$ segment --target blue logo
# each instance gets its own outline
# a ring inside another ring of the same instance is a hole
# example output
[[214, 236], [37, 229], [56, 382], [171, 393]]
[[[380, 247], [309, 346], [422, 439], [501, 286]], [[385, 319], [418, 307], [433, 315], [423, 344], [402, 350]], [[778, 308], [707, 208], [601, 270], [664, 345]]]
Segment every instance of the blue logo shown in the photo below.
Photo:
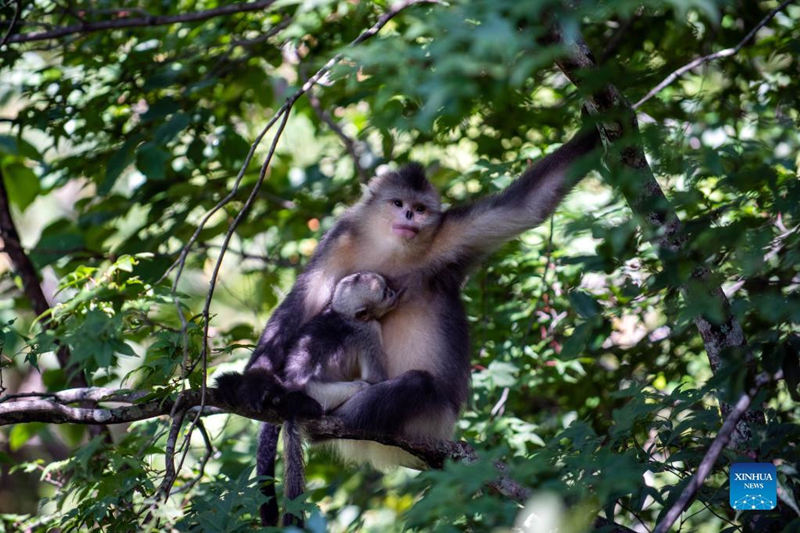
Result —
[[776, 467], [770, 463], [736, 463], [731, 466], [730, 473], [730, 495], [729, 499], [731, 507], [736, 510], [769, 510], [774, 509], [777, 503], [777, 478]]

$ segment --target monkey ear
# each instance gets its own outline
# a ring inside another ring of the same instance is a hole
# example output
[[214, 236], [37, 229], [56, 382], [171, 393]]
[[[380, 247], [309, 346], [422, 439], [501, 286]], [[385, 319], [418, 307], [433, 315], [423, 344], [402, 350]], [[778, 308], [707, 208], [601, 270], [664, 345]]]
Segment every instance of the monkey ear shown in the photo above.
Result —
[[380, 185], [380, 178], [376, 176], [376, 177], [371, 178], [368, 182], [366, 186], [367, 190], [370, 194], [374, 195], [378, 189]]
[[385, 179], [385, 174], [380, 174], [382, 175], [377, 175], [369, 180], [367, 184], [367, 189], [371, 195], [375, 195], [380, 189], [386, 180]]
[[355, 319], [366, 322], [370, 320], [370, 316], [369, 311], [366, 307], [362, 307], [357, 310], [354, 315]]

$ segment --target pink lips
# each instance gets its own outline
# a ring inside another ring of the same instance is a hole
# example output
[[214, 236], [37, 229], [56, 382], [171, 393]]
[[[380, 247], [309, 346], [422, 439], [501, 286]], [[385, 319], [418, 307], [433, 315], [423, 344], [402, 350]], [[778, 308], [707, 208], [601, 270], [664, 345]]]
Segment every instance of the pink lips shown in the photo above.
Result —
[[416, 236], [419, 231], [417, 227], [409, 225], [399, 224], [394, 224], [392, 227], [393, 232], [397, 235], [406, 239], [410, 239]]

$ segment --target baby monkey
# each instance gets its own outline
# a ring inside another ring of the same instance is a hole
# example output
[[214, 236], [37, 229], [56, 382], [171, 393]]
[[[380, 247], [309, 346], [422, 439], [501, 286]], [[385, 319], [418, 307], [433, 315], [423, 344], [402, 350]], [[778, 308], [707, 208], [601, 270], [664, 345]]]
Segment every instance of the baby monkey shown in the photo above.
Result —
[[330, 304], [301, 328], [288, 354], [283, 372], [282, 381], [288, 390], [301, 390], [318, 402], [326, 412], [333, 410], [364, 388], [387, 378], [385, 354], [382, 347], [381, 330], [378, 320], [395, 307], [403, 291], [396, 291], [391, 288], [383, 276], [372, 272], [359, 272], [343, 278], [336, 284]]
[[[394, 308], [404, 291], [394, 291], [383, 276], [372, 272], [359, 272], [342, 278], [336, 285], [330, 303], [317, 315], [302, 326], [287, 353], [285, 364], [280, 375], [270, 375], [268, 380], [250, 380], [246, 374], [230, 373], [220, 376], [216, 382], [224, 400], [234, 406], [243, 401], [256, 411], [269, 404], [285, 417], [284, 428], [284, 492], [287, 500], [293, 500], [304, 492], [304, 472], [301, 437], [296, 418], [312, 418], [333, 410], [363, 389], [386, 379], [386, 358], [383, 349], [379, 319]], [[302, 525], [302, 519], [287, 513], [284, 517], [284, 525]], [[273, 383], [272, 388], [264, 390], [264, 382]]]

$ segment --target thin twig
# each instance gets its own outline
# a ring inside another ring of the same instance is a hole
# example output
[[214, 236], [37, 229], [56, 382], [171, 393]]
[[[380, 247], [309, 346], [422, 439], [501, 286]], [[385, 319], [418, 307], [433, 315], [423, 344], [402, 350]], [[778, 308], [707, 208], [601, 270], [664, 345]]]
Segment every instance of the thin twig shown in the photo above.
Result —
[[737, 53], [754, 37], [758, 30], [762, 28], [778, 13], [795, 0], [786, 0], [777, 7], [771, 11], [754, 27], [748, 32], [744, 38], [731, 48], [727, 48], [711, 54], [697, 58], [672, 72], [663, 80], [632, 106], [634, 110], [650, 99], [685, 73], [697, 67], [709, 62], [720, 58], [729, 57]]
[[19, 18], [22, 8], [21, 4], [21, 0], [15, 0], [15, 7], [14, 14], [11, 20], [8, 28], [3, 38], [0, 42], [0, 49], [7, 44], [17, 22], [18, 22]]
[[266, 41], [290, 25], [294, 19], [291, 17], [285, 17], [274, 26], [267, 31], [257, 37], [250, 39], [233, 39], [230, 44], [233, 46], [249, 47]]
[[[81, 10], [84, 15], [116, 15], [123, 18], [132, 13], [136, 13], [144, 17], [148, 17], [153, 16], [143, 8], [133, 7], [129, 8], [107, 8], [87, 10]], [[82, 19], [87, 18], [83, 16]]]
[[171, 488], [177, 476], [174, 461], [175, 448], [182, 424], [186, 414], [186, 409], [182, 404], [181, 400], [183, 396], [179, 395], [178, 400], [173, 407], [172, 422], [165, 449], [165, 471], [164, 478], [158, 492], [159, 496], [156, 501], [166, 501], [169, 496]]
[[509, 387], [504, 387], [502, 391], [501, 395], [499, 399], [493, 407], [490, 412], [490, 417], [494, 418], [499, 415], [503, 415], [505, 405], [510, 391]]
[[[278, 143], [287, 123], [290, 110], [295, 101], [290, 101], [283, 115], [283, 119], [273, 139], [269, 152], [262, 165], [258, 179], [244, 205], [230, 225], [226, 233], [216, 262], [211, 276], [204, 306], [202, 313], [204, 324], [203, 339], [200, 360], [202, 364], [202, 379], [200, 408], [195, 415], [185, 437], [185, 445], [181, 457], [178, 469], [180, 471], [188, 453], [189, 449], [188, 443], [199, 420], [206, 403], [208, 356], [208, 334], [210, 326], [210, 307], [217, 281], [219, 272], [230, 240], [241, 222], [247, 215], [262, 185]], [[177, 476], [176, 472], [167, 471], [162, 488], [166, 499]], [[193, 370], [194, 365], [189, 370], [189, 374]]]
[[[230, 248], [226, 251], [239, 257], [243, 260], [254, 260], [269, 264], [280, 266], [286, 268], [296, 268], [299, 266], [290, 261], [282, 258], [265, 255], [248, 253], [240, 249], [239, 250]], [[209, 250], [221, 248], [221, 245], [203, 243], [198, 245], [198, 249], [205, 249]]]
[[780, 371], [773, 375], [765, 373], [760, 374], [755, 378], [755, 383], [749, 390], [742, 394], [727, 416], [717, 435], [700, 463], [695, 474], [686, 486], [678, 499], [670, 508], [660, 523], [656, 527], [653, 533], [666, 533], [694, 498], [697, 492], [711, 471], [719, 456], [731, 437], [739, 421], [748, 409], [754, 397], [763, 386], [771, 382], [782, 379], [784, 373]]
[[227, 195], [220, 200], [216, 205], [203, 216], [194, 232], [182, 249], [178, 258], [163, 274], [160, 281], [167, 277], [173, 269], [178, 268], [171, 289], [172, 297], [177, 309], [181, 323], [181, 330], [182, 334], [184, 375], [187, 375], [188, 351], [188, 325], [177, 295], [177, 288], [184, 269], [190, 251], [209, 219], [232, 200], [238, 192], [241, 182], [257, 148], [263, 138], [287, 109], [287, 103], [283, 104], [272, 118], [262, 129], [252, 144], [236, 177], [232, 188]]
[[203, 439], [205, 448], [205, 453], [200, 461], [198, 474], [192, 479], [190, 481], [174, 491], [172, 493], [184, 492], [184, 493], [189, 491], [203, 478], [206, 466], [214, 452], [212, 441], [201, 419], [197, 421], [196, 425]]
[[290, 111], [295, 102], [291, 100], [286, 103], [286, 110], [283, 114], [283, 118], [274, 137], [267, 156], [263, 163], [257, 180], [243, 206], [229, 226], [220, 248], [220, 252], [211, 275], [202, 314], [204, 323], [203, 341], [201, 351], [201, 359], [203, 366], [203, 389], [206, 385], [207, 358], [208, 352], [208, 335], [210, 324], [210, 308], [215, 290], [219, 272], [231, 239], [242, 220], [247, 216], [262, 186], [279, 141], [287, 123]]
[[274, 4], [276, 0], [260, 0], [250, 3], [241, 3], [227, 5], [211, 9], [169, 16], [157, 16], [151, 15], [133, 18], [123, 18], [94, 22], [83, 22], [46, 31], [25, 33], [12, 36], [7, 42], [11, 43], [37, 41], [55, 39], [73, 34], [85, 34], [98, 31], [137, 27], [151, 27], [181, 23], [205, 21], [212, 18], [239, 13], [256, 11], [264, 9]]
[[[539, 297], [530, 315], [530, 320], [525, 338], [526, 344], [537, 322], [537, 315], [539, 311], [540, 304], [544, 304], [545, 310], [550, 307], [550, 302], [551, 283], [548, 276], [552, 260], [553, 243], [554, 233], [554, 215], [550, 215], [549, 231], [545, 254], [544, 271], [542, 275], [541, 283], [542, 289]], [[556, 325], [553, 319], [550, 324], [552, 328]], [[542, 341], [546, 337], [542, 334]]]
[[322, 108], [320, 100], [316, 95], [313, 90], [308, 92], [308, 99], [312, 109], [321, 121], [325, 123], [341, 140], [352, 160], [360, 181], [365, 184], [369, 179], [369, 174], [368, 169], [363, 166], [361, 162], [361, 155], [364, 151], [364, 143], [357, 141], [346, 134], [343, 129], [326, 110]]

